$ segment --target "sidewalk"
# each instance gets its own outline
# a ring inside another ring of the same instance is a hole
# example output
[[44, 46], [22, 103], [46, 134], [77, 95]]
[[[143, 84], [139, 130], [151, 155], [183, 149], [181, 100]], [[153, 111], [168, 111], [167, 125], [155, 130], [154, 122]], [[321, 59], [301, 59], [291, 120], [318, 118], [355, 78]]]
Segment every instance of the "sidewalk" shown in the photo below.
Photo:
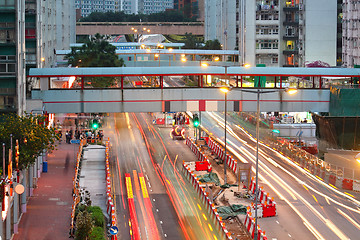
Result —
[[71, 216], [73, 178], [75, 173], [75, 158], [79, 145], [67, 144], [63, 142], [54, 152], [48, 155], [48, 173], [42, 173], [38, 181], [38, 185], [36, 189], [34, 189], [34, 195], [29, 200], [27, 206], [27, 212], [22, 215], [19, 226], [19, 233], [14, 235], [13, 240], [63, 240], [69, 238], [70, 214]]

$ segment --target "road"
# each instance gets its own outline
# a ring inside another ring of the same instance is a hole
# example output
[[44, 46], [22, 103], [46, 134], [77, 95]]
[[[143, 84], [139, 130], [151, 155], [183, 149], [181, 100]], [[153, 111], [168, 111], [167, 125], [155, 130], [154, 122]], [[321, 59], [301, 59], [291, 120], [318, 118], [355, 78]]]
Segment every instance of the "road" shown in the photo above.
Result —
[[107, 119], [107, 125], [104, 129], [105, 135], [110, 137], [111, 147], [113, 178], [118, 224], [122, 230], [119, 234], [118, 239], [139, 239], [221, 239], [220, 234], [216, 229], [211, 219], [190, 183], [180, 173], [183, 161], [195, 161], [195, 156], [182, 141], [175, 141], [170, 138], [170, 128], [164, 127], [155, 127], [151, 124], [152, 120], [151, 114], [143, 113], [121, 113]]
[[[259, 219], [259, 223], [262, 229], [266, 230], [266, 234], [269, 239], [359, 239], [360, 227], [360, 202], [356, 199], [360, 199], [359, 193], [345, 193], [326, 184], [309, 173], [279, 153], [276, 152], [263, 144], [260, 144], [259, 159], [259, 166], [260, 186], [264, 186], [266, 190], [271, 196], [275, 196], [275, 201], [277, 202], [278, 216], [274, 218]], [[255, 139], [238, 125], [232, 123], [238, 120], [230, 117], [228, 123], [228, 132], [227, 141], [230, 151], [241, 160], [245, 162], [255, 162]], [[202, 126], [216, 138], [221, 141], [224, 141], [224, 123], [223, 114], [207, 112], [202, 112]]]

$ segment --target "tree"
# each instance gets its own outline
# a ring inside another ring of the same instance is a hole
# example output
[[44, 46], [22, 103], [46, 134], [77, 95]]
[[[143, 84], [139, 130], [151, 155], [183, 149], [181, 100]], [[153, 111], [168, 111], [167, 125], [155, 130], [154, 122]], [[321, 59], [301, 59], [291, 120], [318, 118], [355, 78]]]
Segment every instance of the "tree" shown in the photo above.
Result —
[[318, 61], [309, 62], [305, 63], [306, 68], [307, 67], [311, 67], [309, 68], [313, 67], [324, 68], [329, 68], [330, 66], [331, 65], [327, 63], [320, 60], [316, 60]]
[[[55, 149], [55, 145], [56, 135], [54, 127], [49, 129], [44, 125], [45, 117], [43, 116], [36, 116], [31, 114], [24, 116], [19, 116], [15, 114], [4, 114], [0, 116], [0, 139], [1, 143], [5, 143], [6, 147], [6, 161], [8, 161], [8, 155], [9, 149], [11, 145], [10, 140], [10, 134], [12, 134], [13, 142], [13, 152], [15, 147], [15, 141], [18, 140], [19, 144], [19, 169], [24, 169], [34, 163], [36, 159], [44, 150], [51, 151]], [[0, 153], [2, 157], [2, 153], [3, 150], [1, 146]], [[12, 165], [15, 167], [15, 164]]]
[[203, 49], [208, 50], [221, 50], [222, 48], [220, 43], [218, 39], [214, 39], [216, 40], [210, 40], [206, 41], [205, 46], [204, 45]]
[[93, 221], [91, 217], [91, 214], [87, 211], [81, 211], [83, 212], [79, 212], [76, 218], [76, 228], [75, 239], [78, 240], [86, 240], [90, 236], [93, 226]]
[[[115, 51], [116, 47], [110, 44], [104, 36], [97, 33], [94, 37], [87, 41], [79, 48], [72, 48], [70, 53], [65, 56], [65, 59], [67, 59], [69, 65], [80, 67], [120, 67], [124, 65], [123, 59], [119, 59]], [[90, 85], [95, 88], [101, 88], [114, 86], [116, 82], [114, 77], [86, 77], [84, 81], [86, 85]]]
[[185, 46], [184, 44], [183, 49], [198, 49], [202, 47], [201, 43], [198, 39], [197, 36], [193, 35], [191, 34], [193, 33], [185, 33], [185, 37], [184, 40]]

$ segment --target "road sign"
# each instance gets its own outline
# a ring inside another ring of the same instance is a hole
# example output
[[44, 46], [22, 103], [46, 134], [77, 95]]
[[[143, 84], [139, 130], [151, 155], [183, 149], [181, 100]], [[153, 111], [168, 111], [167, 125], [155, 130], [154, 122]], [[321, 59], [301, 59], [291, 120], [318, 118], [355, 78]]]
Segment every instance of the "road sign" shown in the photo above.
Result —
[[69, 141], [71, 142], [69, 143], [74, 144], [80, 144], [80, 140], [78, 139], [74, 139]]
[[118, 228], [115, 226], [111, 226], [109, 230], [109, 233], [112, 235], [116, 235], [118, 232]]

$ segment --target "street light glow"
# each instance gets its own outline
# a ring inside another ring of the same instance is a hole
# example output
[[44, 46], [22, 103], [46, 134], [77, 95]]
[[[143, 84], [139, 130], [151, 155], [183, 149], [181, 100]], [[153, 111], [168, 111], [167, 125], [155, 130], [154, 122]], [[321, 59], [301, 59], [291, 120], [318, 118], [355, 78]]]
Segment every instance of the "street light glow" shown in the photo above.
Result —
[[171, 52], [173, 51], [173, 48], [169, 48], [168, 51]]
[[208, 63], [204, 62], [202, 64], [201, 62], [201, 67], [205, 67], [204, 68], [208, 67]]
[[219, 61], [221, 59], [218, 57], [214, 57], [214, 61]]
[[252, 66], [248, 63], [247, 63], [243, 65], [245, 66], [243, 67], [248, 68]]
[[221, 86], [220, 91], [224, 93], [228, 93], [230, 90], [230, 88], [226, 87], [222, 87]]
[[295, 88], [286, 88], [285, 91], [286, 92], [290, 95], [292, 95], [296, 94], [298, 90]]
[[188, 60], [184, 57], [182, 57], [181, 60], [182, 62], [186, 62]]

